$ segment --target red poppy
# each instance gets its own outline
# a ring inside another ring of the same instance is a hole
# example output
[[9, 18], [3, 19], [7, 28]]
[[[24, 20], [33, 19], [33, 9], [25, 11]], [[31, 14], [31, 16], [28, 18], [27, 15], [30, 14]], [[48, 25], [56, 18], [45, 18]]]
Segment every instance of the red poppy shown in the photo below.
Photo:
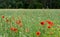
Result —
[[4, 18], [4, 16], [1, 17]]
[[39, 36], [41, 34], [38, 30], [38, 32], [36, 32], [36, 35]]
[[16, 24], [20, 24], [21, 22], [22, 21], [18, 20], [17, 19]]
[[40, 22], [41, 25], [44, 25], [46, 23], [44, 22]]
[[9, 29], [12, 31], [17, 32], [18, 31], [17, 28], [16, 28], [13, 27]]
[[48, 26], [48, 28], [51, 28], [51, 26]]
[[46, 22], [51, 26], [55, 25], [54, 24], [54, 23], [48, 20]]

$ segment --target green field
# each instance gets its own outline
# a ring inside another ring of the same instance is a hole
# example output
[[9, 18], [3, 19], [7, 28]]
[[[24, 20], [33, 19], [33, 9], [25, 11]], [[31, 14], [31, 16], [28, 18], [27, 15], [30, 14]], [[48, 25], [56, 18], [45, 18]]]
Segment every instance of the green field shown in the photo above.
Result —
[[[60, 37], [60, 9], [0, 9], [0, 37]], [[46, 21], [47, 20], [49, 20], [53, 22], [55, 24], [50, 28], [48, 28], [48, 24], [49, 25]], [[43, 21], [45, 22], [44, 26], [41, 25], [42, 20]], [[17, 25], [16, 23], [17, 19], [18, 21], [19, 19], [21, 24], [19, 24], [19, 21]], [[17, 28], [15, 29], [10, 29], [12, 28]], [[37, 33], [38, 32], [40, 33]]]

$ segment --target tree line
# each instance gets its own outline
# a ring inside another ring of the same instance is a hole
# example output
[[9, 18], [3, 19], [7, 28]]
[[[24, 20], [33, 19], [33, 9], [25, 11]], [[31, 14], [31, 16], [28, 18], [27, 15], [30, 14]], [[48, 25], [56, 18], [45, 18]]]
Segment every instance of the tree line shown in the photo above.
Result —
[[45, 8], [54, 9], [59, 9], [60, 7], [60, 0], [0, 0], [0, 8], [8, 8], [8, 9], [12, 8], [13, 9], [17, 9], [21, 8], [22, 10], [22, 8], [25, 9], [43, 9], [41, 8], [47, 9]]

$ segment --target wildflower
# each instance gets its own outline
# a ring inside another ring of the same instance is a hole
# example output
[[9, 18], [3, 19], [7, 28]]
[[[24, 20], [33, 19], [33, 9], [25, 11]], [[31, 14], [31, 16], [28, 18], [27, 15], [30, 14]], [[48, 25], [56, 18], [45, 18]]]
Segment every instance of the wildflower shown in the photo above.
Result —
[[40, 22], [41, 25], [44, 25], [46, 23], [44, 22]]
[[53, 26], [55, 24], [51, 21], [47, 20], [46, 22], [51, 26]]
[[41, 34], [38, 30], [38, 32], [36, 32], [36, 35], [39, 36]]
[[4, 18], [4, 16], [1, 17]]
[[21, 22], [22, 21], [18, 20], [17, 19], [16, 24], [20, 24]]
[[48, 26], [48, 28], [51, 28], [51, 26]]
[[18, 31], [17, 28], [16, 28], [13, 27], [9, 29], [12, 31], [17, 32]]

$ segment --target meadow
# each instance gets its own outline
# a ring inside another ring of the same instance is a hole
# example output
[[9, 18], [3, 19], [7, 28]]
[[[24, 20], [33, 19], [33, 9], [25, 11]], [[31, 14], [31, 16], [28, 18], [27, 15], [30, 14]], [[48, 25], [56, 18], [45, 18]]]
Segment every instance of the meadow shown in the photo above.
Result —
[[60, 9], [0, 9], [0, 37], [60, 37]]

